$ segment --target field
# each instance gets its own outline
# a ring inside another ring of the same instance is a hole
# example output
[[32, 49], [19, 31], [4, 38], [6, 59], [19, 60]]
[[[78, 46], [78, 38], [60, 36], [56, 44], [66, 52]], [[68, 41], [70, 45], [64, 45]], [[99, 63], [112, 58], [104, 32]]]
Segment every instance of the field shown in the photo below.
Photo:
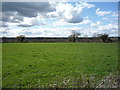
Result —
[[101, 79], [108, 75], [117, 71], [118, 51], [118, 47], [116, 43], [3, 43], [2, 48], [3, 48], [2, 63], [2, 80], [3, 88], [29, 88], [34, 87], [38, 88], [51, 87], [93, 87], [99, 83]]

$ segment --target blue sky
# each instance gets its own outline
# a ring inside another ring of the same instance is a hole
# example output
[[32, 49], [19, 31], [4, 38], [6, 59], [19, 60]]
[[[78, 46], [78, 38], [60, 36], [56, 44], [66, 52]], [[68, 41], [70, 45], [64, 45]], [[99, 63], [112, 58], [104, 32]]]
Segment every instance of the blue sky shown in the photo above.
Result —
[[82, 35], [79, 36], [81, 37], [90, 37], [95, 36], [99, 34], [106, 33], [110, 35], [108, 36], [114, 36], [112, 37], [118, 36], [118, 3], [116, 2], [63, 2], [65, 3], [57, 2], [59, 3], [53, 2], [48, 2], [42, 3], [44, 2], [30, 3], [29, 2], [23, 3], [19, 3], [21, 2], [14, 3], [4, 2], [2, 5], [2, 11], [0, 14], [2, 14], [2, 19], [0, 22], [1, 24], [2, 22], [2, 30], [0, 31], [0, 35], [2, 36], [11, 37], [15, 37], [19, 35], [24, 35], [28, 37], [67, 37], [70, 35], [71, 35], [72, 30], [74, 30]]

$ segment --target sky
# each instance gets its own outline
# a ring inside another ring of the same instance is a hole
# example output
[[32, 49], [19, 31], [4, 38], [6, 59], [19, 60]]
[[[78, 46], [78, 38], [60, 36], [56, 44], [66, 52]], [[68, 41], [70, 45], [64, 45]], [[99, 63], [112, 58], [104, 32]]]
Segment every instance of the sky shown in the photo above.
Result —
[[0, 22], [2, 26], [0, 29], [0, 36], [9, 37], [15, 37], [20, 35], [24, 35], [27, 37], [67, 37], [72, 34], [70, 33], [74, 30], [76, 32], [80, 33], [80, 37], [87, 37], [98, 36], [96, 35], [105, 33], [112, 37], [114, 37], [118, 36], [118, 3], [116, 2], [3, 2], [2, 5], [2, 12], [0, 12], [0, 15], [2, 15], [2, 19], [0, 19]]

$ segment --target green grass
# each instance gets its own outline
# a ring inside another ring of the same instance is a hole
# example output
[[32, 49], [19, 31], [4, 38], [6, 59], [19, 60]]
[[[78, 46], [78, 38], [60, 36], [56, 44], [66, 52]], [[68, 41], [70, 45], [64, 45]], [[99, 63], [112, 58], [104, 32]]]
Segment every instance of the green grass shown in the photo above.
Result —
[[[116, 43], [4, 43], [2, 47], [3, 48], [2, 65], [3, 65], [2, 80], [3, 88], [15, 88], [22, 87], [20, 88], [41, 87], [90, 87], [89, 82], [91, 83], [90, 85], [93, 86], [97, 84], [101, 79], [112, 72], [113, 72], [117, 71], [118, 51], [118, 47]], [[87, 82], [88, 84], [85, 83]]]
[[0, 43], [0, 87], [2, 87], [2, 62], [1, 64], [2, 60], [2, 43]]

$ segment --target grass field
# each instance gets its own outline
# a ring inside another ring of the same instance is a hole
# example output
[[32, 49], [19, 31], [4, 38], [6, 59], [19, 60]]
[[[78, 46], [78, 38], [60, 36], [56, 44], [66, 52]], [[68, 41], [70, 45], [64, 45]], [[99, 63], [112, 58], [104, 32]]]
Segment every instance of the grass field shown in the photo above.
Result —
[[3, 88], [13, 88], [24, 87], [28, 88], [33, 87], [84, 87], [93, 87], [104, 77], [108, 75], [112, 72], [116, 72], [117, 71], [118, 51], [118, 47], [116, 43], [4, 43], [2, 47], [3, 49], [3, 55], [2, 59], [3, 64], [2, 65], [3, 69], [2, 76], [3, 80], [2, 85], [3, 83]]

